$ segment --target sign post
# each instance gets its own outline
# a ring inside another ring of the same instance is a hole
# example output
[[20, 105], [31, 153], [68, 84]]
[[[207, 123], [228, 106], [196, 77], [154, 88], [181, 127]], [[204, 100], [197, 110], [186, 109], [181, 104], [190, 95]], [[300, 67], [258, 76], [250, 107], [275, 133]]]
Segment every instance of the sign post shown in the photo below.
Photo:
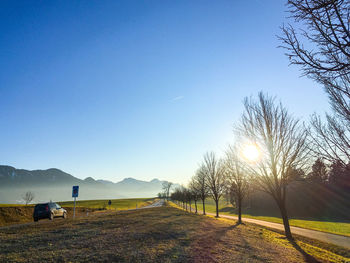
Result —
[[79, 186], [73, 186], [72, 192], [72, 196], [74, 199], [74, 207], [73, 218], [75, 218], [76, 201], [76, 197], [78, 197], [79, 190]]

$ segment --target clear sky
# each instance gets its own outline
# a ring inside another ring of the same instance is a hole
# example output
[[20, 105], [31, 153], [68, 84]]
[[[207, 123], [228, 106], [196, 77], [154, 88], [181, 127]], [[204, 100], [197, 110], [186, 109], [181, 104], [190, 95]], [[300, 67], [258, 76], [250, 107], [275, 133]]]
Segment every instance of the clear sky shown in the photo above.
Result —
[[320, 86], [308, 79], [300, 77], [300, 73], [296, 67], [289, 65], [276, 37], [286, 15], [285, 1], [278, 0], [262, 1], [175, 1], [169, 0], [149, 1], [7, 1], [1, 0], [0, 5], [0, 163], [26, 169], [44, 169], [56, 167], [80, 178], [89, 177], [118, 181], [128, 176], [143, 180], [157, 178], [185, 184], [193, 174], [206, 151], [211, 150], [221, 153], [233, 139], [232, 128], [243, 110], [242, 103], [245, 96], [255, 95], [261, 90], [278, 97], [295, 116], [306, 120], [314, 112], [322, 113], [329, 108], [326, 96]]

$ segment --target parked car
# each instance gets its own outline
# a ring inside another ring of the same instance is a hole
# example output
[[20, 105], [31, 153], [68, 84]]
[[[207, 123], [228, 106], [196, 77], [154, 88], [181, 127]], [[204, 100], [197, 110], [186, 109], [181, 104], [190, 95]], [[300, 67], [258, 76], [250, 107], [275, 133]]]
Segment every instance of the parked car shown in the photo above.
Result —
[[61, 206], [56, 203], [52, 202], [48, 203], [37, 204], [34, 209], [33, 217], [34, 221], [39, 221], [37, 220], [47, 218], [51, 220], [52, 220], [56, 217], [63, 217], [64, 219], [67, 218], [67, 211], [61, 207]]

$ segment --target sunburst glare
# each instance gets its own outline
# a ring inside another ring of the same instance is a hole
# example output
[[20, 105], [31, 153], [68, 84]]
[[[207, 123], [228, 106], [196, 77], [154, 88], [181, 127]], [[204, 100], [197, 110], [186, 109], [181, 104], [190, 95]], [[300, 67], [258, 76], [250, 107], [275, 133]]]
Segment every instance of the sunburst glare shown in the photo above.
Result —
[[250, 161], [257, 161], [261, 154], [260, 149], [257, 147], [258, 146], [252, 143], [248, 143], [250, 144], [246, 144], [243, 148], [242, 153], [245, 159], [249, 160]]

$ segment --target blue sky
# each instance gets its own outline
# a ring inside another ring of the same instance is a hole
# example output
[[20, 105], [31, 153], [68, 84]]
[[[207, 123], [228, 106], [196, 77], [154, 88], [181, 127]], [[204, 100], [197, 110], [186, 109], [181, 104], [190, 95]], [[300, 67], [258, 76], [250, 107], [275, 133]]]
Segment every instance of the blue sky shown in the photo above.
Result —
[[308, 120], [309, 115], [315, 112], [321, 113], [329, 109], [326, 95], [320, 86], [306, 78], [301, 78], [297, 68], [289, 65], [276, 37], [286, 15], [284, 1], [168, 1], [0, 1], [0, 138], [1, 144], [0, 163], [26, 169], [43, 169], [55, 167], [81, 178], [90, 176], [115, 181], [128, 177], [146, 180], [156, 178], [169, 180], [179, 183], [186, 183], [193, 174], [204, 153], [211, 150], [221, 153], [233, 139], [232, 128], [243, 110], [242, 103], [245, 96], [255, 95], [261, 90], [278, 97], [294, 116]]

